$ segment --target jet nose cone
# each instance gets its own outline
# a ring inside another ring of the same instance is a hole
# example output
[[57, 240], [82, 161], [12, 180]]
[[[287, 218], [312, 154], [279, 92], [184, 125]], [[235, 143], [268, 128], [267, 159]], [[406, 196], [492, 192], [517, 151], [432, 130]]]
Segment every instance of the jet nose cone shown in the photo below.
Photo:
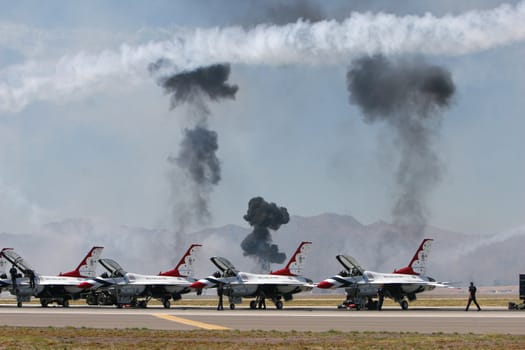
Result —
[[333, 284], [330, 282], [326, 280], [319, 282], [317, 285], [318, 288], [324, 289], [328, 289], [333, 287]]
[[206, 287], [208, 285], [200, 281], [195, 281], [197, 282], [193, 282], [190, 286], [190, 288], [197, 289], [201, 289]]
[[93, 287], [93, 284], [89, 282], [85, 281], [78, 284], [78, 286], [79, 288], [86, 289]]

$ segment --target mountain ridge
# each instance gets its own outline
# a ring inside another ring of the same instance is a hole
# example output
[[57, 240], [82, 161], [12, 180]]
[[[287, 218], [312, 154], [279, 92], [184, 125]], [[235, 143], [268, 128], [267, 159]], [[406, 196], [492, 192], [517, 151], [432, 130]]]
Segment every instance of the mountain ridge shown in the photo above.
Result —
[[[429, 259], [427, 273], [438, 280], [459, 281], [466, 285], [471, 280], [481, 285], [506, 284], [516, 284], [519, 272], [525, 272], [525, 265], [519, 248], [525, 243], [525, 226], [497, 235], [480, 237], [429, 226], [415, 236], [385, 221], [380, 221], [365, 225], [350, 215], [324, 213], [313, 216], [291, 216], [290, 222], [271, 234], [272, 240], [288, 258], [302, 240], [312, 241], [313, 245], [305, 263], [304, 274], [317, 281], [337, 273], [341, 269], [334, 256], [338, 254], [353, 255], [365, 268], [376, 271], [389, 272], [408, 264], [422, 238], [434, 238], [434, 243]], [[196, 276], [208, 275], [215, 270], [208, 257], [218, 255], [226, 257], [241, 270], [257, 271], [258, 265], [255, 260], [244, 255], [239, 243], [252, 231], [252, 227], [232, 224], [206, 228], [183, 235], [184, 242], [175, 243], [175, 233], [166, 229], [153, 229], [109, 223], [87, 218], [73, 218], [44, 225], [40, 231], [29, 234], [0, 233], [0, 245], [14, 248], [34, 266], [39, 273], [54, 274], [73, 268], [92, 245], [105, 245], [104, 256], [115, 258], [126, 270], [141, 273], [155, 273], [175, 264], [189, 243], [202, 243], [203, 247], [196, 269]], [[277, 269], [280, 265], [273, 265], [271, 269]]]

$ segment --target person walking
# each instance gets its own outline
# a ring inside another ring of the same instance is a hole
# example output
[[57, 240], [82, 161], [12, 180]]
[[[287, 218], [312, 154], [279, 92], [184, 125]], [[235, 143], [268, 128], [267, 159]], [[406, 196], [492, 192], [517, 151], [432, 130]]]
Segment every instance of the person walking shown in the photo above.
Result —
[[224, 288], [223, 283], [219, 283], [217, 287], [218, 302], [217, 311], [224, 310], [223, 305], [223, 298]]
[[465, 311], [468, 311], [471, 303], [474, 302], [478, 309], [478, 311], [481, 311], [481, 309], [478, 303], [477, 304], [476, 295], [477, 289], [473, 283], [474, 282], [470, 282], [469, 291], [469, 296], [467, 305]]

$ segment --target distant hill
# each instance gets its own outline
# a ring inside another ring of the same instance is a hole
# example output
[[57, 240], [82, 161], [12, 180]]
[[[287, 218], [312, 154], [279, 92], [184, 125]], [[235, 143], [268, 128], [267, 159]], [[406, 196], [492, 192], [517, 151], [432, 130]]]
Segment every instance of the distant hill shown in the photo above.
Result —
[[[289, 257], [301, 241], [308, 240], [313, 242], [303, 273], [317, 281], [332, 275], [342, 269], [335, 258], [336, 253], [353, 255], [365, 268], [387, 272], [406, 265], [413, 255], [421, 240], [426, 237], [435, 239], [428, 265], [428, 274], [439, 280], [460, 282], [463, 286], [473, 279], [478, 285], [517, 284], [518, 274], [525, 273], [525, 260], [522, 253], [525, 241], [525, 227], [490, 237], [481, 237], [449, 231], [434, 227], [428, 227], [423, 231], [409, 234], [395, 226], [385, 222], [378, 222], [365, 226], [351, 216], [328, 213], [310, 217], [292, 216], [290, 222], [272, 234], [274, 244]], [[248, 226], [228, 225], [185, 234], [185, 242], [175, 245], [175, 234], [168, 230], [143, 228], [112, 224], [86, 219], [71, 219], [45, 225], [40, 232], [25, 234], [0, 233], [0, 244], [4, 247], [13, 247], [32, 264], [37, 271], [48, 274], [54, 274], [74, 268], [92, 245], [105, 245], [103, 255], [117, 260], [126, 270], [142, 273], [155, 273], [173, 266], [188, 244], [196, 242], [204, 245], [196, 269], [197, 276], [211, 274], [215, 269], [208, 258], [217, 255], [226, 257], [242, 270], [255, 271], [258, 264], [252, 259], [243, 255], [240, 243], [252, 229]], [[275, 270], [281, 266], [271, 266]]]

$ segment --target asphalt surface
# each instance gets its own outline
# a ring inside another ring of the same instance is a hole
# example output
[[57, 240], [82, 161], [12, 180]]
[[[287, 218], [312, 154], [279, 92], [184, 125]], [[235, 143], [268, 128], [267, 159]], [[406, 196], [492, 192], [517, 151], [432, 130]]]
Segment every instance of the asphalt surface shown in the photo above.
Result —
[[192, 307], [176, 306], [170, 309], [152, 306], [145, 309], [79, 306], [43, 308], [35, 305], [25, 305], [21, 308], [11, 305], [0, 305], [0, 325], [45, 327], [50, 326], [59, 327], [130, 328], [142, 328], [176, 330], [207, 329], [323, 331], [333, 330], [346, 331], [382, 331], [431, 333], [435, 332], [454, 333], [478, 333], [525, 334], [525, 311], [509, 310], [502, 308], [485, 308], [480, 312], [473, 310], [466, 312], [459, 308], [430, 308], [412, 309], [404, 311], [398, 308], [389, 308], [382, 311], [369, 311], [339, 310], [329, 307], [300, 307], [283, 309], [251, 310], [247, 308], [239, 308], [231, 310], [218, 311], [210, 307]]

